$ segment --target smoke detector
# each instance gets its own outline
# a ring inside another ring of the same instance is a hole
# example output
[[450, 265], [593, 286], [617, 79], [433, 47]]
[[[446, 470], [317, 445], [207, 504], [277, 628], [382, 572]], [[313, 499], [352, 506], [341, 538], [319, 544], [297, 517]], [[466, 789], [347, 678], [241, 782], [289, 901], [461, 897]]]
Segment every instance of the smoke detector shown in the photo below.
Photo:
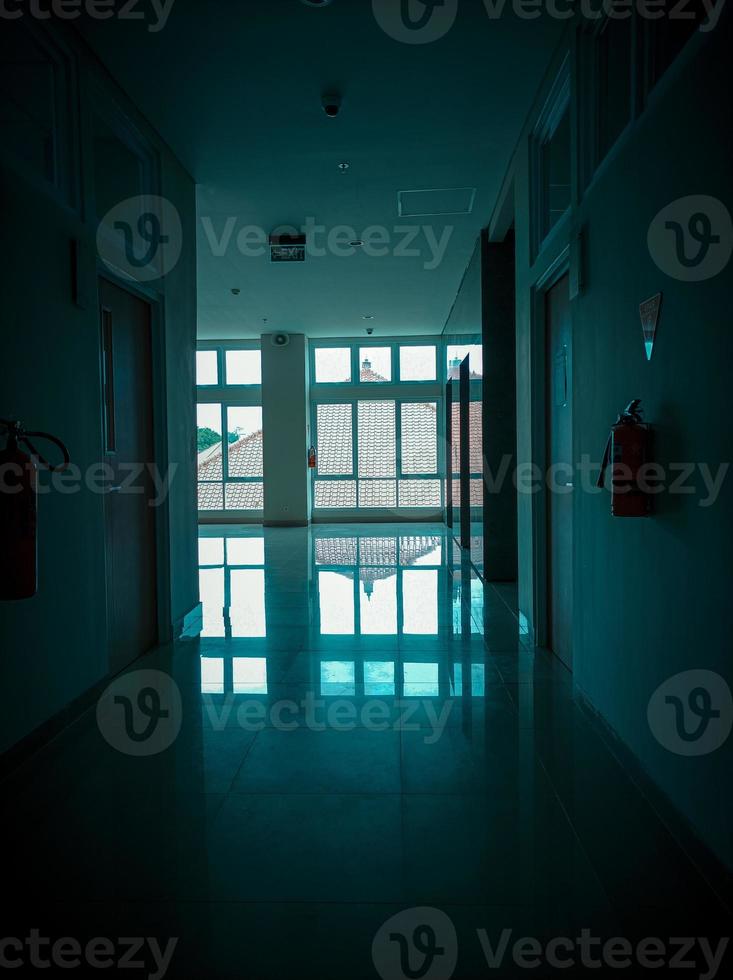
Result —
[[281, 348], [289, 345], [290, 341], [290, 335], [283, 333], [275, 333], [269, 336], [272, 346]]

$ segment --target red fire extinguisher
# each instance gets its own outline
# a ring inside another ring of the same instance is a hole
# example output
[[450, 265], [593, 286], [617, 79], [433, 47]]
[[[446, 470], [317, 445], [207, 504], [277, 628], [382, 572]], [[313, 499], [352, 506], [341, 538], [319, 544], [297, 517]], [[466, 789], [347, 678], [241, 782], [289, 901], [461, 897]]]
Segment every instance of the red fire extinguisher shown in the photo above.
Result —
[[317, 465], [317, 455], [315, 447], [311, 446], [308, 451], [308, 467], [311, 469], [316, 469]]
[[611, 466], [612, 515], [616, 517], [645, 517], [651, 512], [651, 497], [639, 484], [639, 472], [650, 457], [651, 427], [642, 421], [641, 399], [631, 401], [612, 427], [606, 447], [597, 486], [605, 487], [607, 467]]
[[[38, 464], [53, 472], [65, 470], [71, 461], [67, 449], [55, 436], [41, 432], [26, 432], [20, 422], [0, 419], [0, 433], [6, 434], [6, 446], [0, 453], [0, 539], [3, 543], [3, 557], [0, 563], [0, 600], [19, 600], [35, 596], [37, 589], [37, 500]], [[35, 448], [29, 437], [49, 440], [63, 452], [63, 464], [52, 466]], [[30, 450], [31, 456], [20, 448], [22, 443]]]

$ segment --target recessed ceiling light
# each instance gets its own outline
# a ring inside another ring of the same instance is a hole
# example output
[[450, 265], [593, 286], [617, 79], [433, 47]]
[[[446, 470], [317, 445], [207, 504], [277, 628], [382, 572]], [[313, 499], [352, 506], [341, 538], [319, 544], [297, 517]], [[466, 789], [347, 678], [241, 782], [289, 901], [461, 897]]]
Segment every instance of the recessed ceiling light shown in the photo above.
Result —
[[363, 318], [365, 320], [371, 320], [375, 319], [374, 315], [363, 315], [362, 319]]
[[322, 7], [330, 4], [333, 0], [300, 0], [305, 5], [311, 7]]
[[349, 243], [350, 246], [354, 248], [358, 248], [363, 247], [364, 243], [363, 240], [354, 240]]

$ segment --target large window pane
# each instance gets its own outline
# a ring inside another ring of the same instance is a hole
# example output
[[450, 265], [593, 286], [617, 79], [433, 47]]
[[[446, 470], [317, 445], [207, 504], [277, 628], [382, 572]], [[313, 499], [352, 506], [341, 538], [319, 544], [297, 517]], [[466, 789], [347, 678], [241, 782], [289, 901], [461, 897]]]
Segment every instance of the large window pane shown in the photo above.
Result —
[[218, 358], [217, 351], [197, 351], [196, 357], [197, 375], [197, 385], [201, 386], [218, 385]]
[[396, 480], [359, 480], [359, 508], [395, 508], [397, 504], [396, 496]]
[[317, 348], [315, 352], [315, 383], [351, 383], [351, 348]]
[[360, 375], [360, 382], [378, 383], [391, 382], [392, 376], [391, 347], [361, 347], [359, 353]]
[[265, 658], [235, 657], [232, 662], [233, 680], [233, 694], [268, 694], [267, 673], [267, 662]]
[[357, 503], [356, 482], [347, 480], [334, 481], [319, 480], [315, 481], [315, 508], [356, 508]]
[[200, 482], [221, 480], [223, 476], [222, 465], [222, 419], [221, 404], [198, 404], [197, 410], [198, 478]]
[[224, 686], [224, 660], [221, 658], [214, 658], [202, 657], [200, 662], [201, 664], [201, 693], [208, 694], [223, 694], [225, 689]]
[[396, 477], [396, 438], [395, 401], [359, 401], [358, 406], [358, 474], [360, 478]]
[[321, 665], [321, 693], [326, 696], [339, 696], [346, 697], [355, 695], [355, 662], [331, 661], [323, 661]]
[[226, 385], [261, 385], [261, 352], [257, 350], [228, 350], [226, 354]]
[[436, 379], [436, 346], [429, 346], [406, 346], [400, 348], [400, 381], [432, 381]]
[[248, 537], [238, 538], [228, 537], [226, 543], [226, 556], [228, 565], [264, 565], [265, 560], [264, 547], [264, 537]]
[[428, 474], [437, 473], [438, 465], [437, 426], [437, 404], [433, 402], [403, 403], [401, 407], [401, 429], [402, 473], [407, 474]]
[[461, 345], [447, 345], [447, 354], [448, 378], [452, 380], [458, 380], [462, 361], [469, 355], [469, 370], [471, 379], [477, 379], [483, 377], [483, 349], [481, 345], [465, 344]]
[[416, 480], [399, 480], [399, 506], [407, 508], [418, 508], [423, 507], [440, 508], [442, 503], [441, 498], [441, 485], [439, 480]]
[[225, 489], [225, 504], [227, 510], [239, 510], [258, 511], [264, 509], [264, 486], [262, 482], [248, 482], [239, 483], [227, 483]]
[[366, 696], [374, 697], [387, 696], [395, 696], [395, 661], [364, 662], [364, 692]]
[[405, 696], [424, 697], [437, 697], [439, 693], [439, 663], [404, 663], [403, 668], [404, 686], [403, 691]]
[[250, 407], [228, 407], [227, 412], [228, 462], [230, 478], [246, 478], [263, 477], [263, 452], [262, 411], [261, 407], [248, 406]]
[[317, 409], [317, 425], [318, 469], [319, 475], [353, 475], [353, 433], [352, 429], [353, 407], [349, 404], [318, 404]]

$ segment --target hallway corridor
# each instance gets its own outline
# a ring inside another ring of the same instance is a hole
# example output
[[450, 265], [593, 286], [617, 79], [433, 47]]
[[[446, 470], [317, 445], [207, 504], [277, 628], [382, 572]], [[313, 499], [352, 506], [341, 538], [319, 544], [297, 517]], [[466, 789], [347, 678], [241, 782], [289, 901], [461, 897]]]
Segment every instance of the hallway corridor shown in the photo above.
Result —
[[[672, 936], [706, 936], [714, 952], [725, 919], [712, 891], [617, 762], [596, 725], [578, 704], [570, 675], [555, 658], [532, 648], [517, 619], [511, 587], [485, 587], [455, 551], [445, 527], [415, 524], [294, 529], [202, 528], [199, 544], [203, 626], [201, 636], [187, 638], [138, 662], [102, 701], [10, 778], [8, 812], [18, 830], [6, 842], [4, 889], [14, 900], [4, 935], [26, 937], [33, 928], [50, 937], [156, 937], [161, 950], [177, 936], [165, 974], [170, 977], [375, 978], [392, 939], [373, 941], [383, 923], [409, 908], [429, 906], [448, 914], [457, 936], [456, 977], [525, 975], [507, 950], [500, 970], [487, 966], [486, 941], [495, 951], [505, 928], [512, 938], [579, 937], [584, 929], [601, 939], [659, 936], [668, 945]], [[117, 722], [122, 703], [131, 709], [132, 730]], [[157, 974], [148, 950], [148, 976]]]

